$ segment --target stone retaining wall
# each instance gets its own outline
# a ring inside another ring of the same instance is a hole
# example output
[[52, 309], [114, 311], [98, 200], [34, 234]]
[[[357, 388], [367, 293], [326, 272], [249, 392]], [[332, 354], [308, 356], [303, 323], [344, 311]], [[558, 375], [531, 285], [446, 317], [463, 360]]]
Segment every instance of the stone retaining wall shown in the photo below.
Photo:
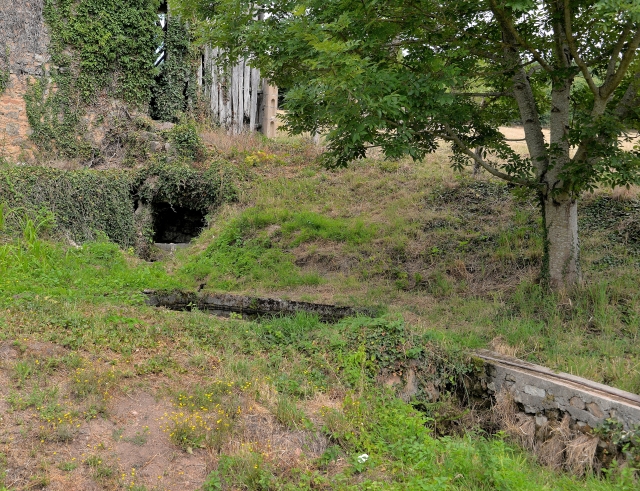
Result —
[[508, 392], [524, 413], [535, 416], [538, 424], [546, 422], [547, 418], [561, 419], [564, 415], [569, 415], [573, 424], [585, 431], [601, 426], [609, 418], [618, 420], [626, 430], [640, 424], [640, 396], [575, 376], [559, 372], [553, 372], [547, 368], [485, 350], [478, 350], [475, 354], [485, 362], [486, 388], [488, 394], [493, 395], [502, 392]]

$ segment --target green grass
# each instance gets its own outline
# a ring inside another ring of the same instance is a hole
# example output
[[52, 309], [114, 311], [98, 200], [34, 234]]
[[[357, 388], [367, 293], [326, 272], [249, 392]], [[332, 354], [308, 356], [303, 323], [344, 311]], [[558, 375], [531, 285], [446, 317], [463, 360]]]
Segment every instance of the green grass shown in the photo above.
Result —
[[145, 263], [121, 251], [116, 244], [105, 242], [87, 242], [80, 249], [64, 248], [34, 236], [24, 239], [6, 243], [0, 245], [0, 305], [14, 305], [18, 303], [27, 303], [38, 297], [56, 298], [58, 300], [84, 300], [96, 303], [114, 301], [125, 303], [141, 303], [143, 288], [158, 287], [168, 288], [178, 285], [166, 273], [160, 264]]
[[[274, 418], [287, 429], [320, 432], [338, 447], [344, 464], [330, 476], [324, 472], [325, 463], [301, 460], [300, 467], [283, 474], [274, 461], [253, 449], [223, 456], [216, 472], [209, 477], [204, 489], [230, 489], [234, 486], [248, 486], [252, 489], [311, 489], [320, 484], [341, 490], [370, 489], [408, 490], [421, 489], [633, 489], [635, 482], [628, 471], [616, 473], [613, 481], [607, 482], [591, 477], [582, 480], [544, 470], [522, 452], [501, 439], [472, 433], [462, 438], [433, 438], [426, 416], [376, 386], [370, 354], [387, 352], [376, 332], [398, 332], [398, 336], [422, 344], [423, 334], [411, 331], [400, 321], [346, 321], [336, 325], [321, 324], [316, 318], [306, 315], [262, 322], [220, 321], [198, 312], [186, 313], [155, 311], [137, 304], [121, 307], [115, 299], [107, 306], [102, 299], [94, 306], [84, 292], [77, 295], [77, 304], [49, 303], [46, 309], [25, 309], [16, 313], [23, 321], [5, 334], [50, 339], [59, 337], [60, 326], [79, 337], [76, 346], [98, 353], [104, 345], [112, 347], [117, 365], [126, 370], [128, 355], [133, 349], [150, 350], [154, 339], [165, 347], [164, 355], [175, 361], [171, 364], [160, 364], [154, 373], [177, 378], [187, 367], [170, 353], [179, 346], [188, 351], [214, 354], [224, 361], [218, 372], [219, 382], [180, 396], [177, 401], [187, 401], [179, 410], [186, 416], [168, 421], [178, 445], [187, 449], [205, 446], [221, 449], [225, 439], [234, 438], [238, 431], [233, 410], [240, 396], [267, 401], [274, 389], [281, 395], [274, 400]], [[76, 368], [71, 374], [69, 393], [79, 401], [114, 385], [109, 371], [93, 372], [91, 368]], [[308, 402], [327, 390], [338, 391], [342, 401], [338, 407], [320, 411], [321, 422], [313, 424], [304, 411]], [[214, 417], [230, 421], [229, 430], [209, 433], [206, 426], [193, 428], [204, 407], [214, 408], [225, 401], [227, 405]], [[115, 470], [98, 456], [89, 456], [85, 461], [94, 479], [101, 481], [113, 478]], [[53, 395], [34, 389], [23, 405], [54, 403]], [[363, 339], [378, 340], [372, 350], [365, 353], [360, 348]], [[124, 264], [122, 268], [132, 274], [138, 266]], [[370, 456], [364, 464], [357, 460], [364, 452]], [[146, 433], [141, 433], [134, 443], [142, 443]], [[57, 320], [61, 314], [68, 319], [64, 324]], [[387, 359], [379, 357], [376, 362], [383, 366]], [[117, 277], [125, 273], [114, 269], [112, 274]], [[204, 368], [201, 376], [211, 380]], [[53, 371], [66, 370], [62, 364]]]
[[[11, 386], [6, 399], [14, 422], [34, 416], [36, 423], [16, 424], [31, 447], [74, 442], [71, 428], [90, 418], [109, 418], [109, 399], [114, 393], [123, 397], [141, 387], [176, 408], [163, 421], [177, 452], [207, 450], [220, 457], [202, 489], [329, 489], [346, 490], [493, 489], [624, 490], [638, 487], [630, 468], [612, 470], [609, 480], [591, 476], [578, 478], [546, 469], [502, 435], [489, 435], [476, 427], [463, 436], [436, 437], [433, 419], [380, 387], [377, 375], [415, 361], [424, 366], [432, 353], [449, 362], [430, 366], [443, 381], [469, 370], [460, 350], [500, 344], [526, 359], [633, 391], [640, 392], [640, 293], [637, 288], [639, 245], [627, 234], [639, 216], [635, 203], [610, 203], [606, 197], [589, 197], [581, 207], [586, 284], [572, 292], [552, 295], [535, 282], [543, 247], [533, 198], [516, 196], [502, 183], [453, 177], [434, 156], [433, 166], [368, 161], [334, 173], [317, 168], [294, 170], [283, 164], [259, 166], [241, 191], [239, 204], [225, 206], [193, 247], [164, 262], [146, 263], [106, 241], [88, 242], [77, 248], [47, 240], [47, 224], [25, 221], [21, 235], [0, 235], [0, 339], [15, 350], [17, 359], [7, 366]], [[309, 315], [253, 321], [213, 318], [202, 312], [173, 312], [144, 306], [142, 289], [194, 288], [204, 283], [204, 291], [248, 292], [315, 301], [383, 306], [388, 315], [378, 319], [355, 318], [330, 326]], [[276, 431], [326, 439], [326, 450], [312, 457], [308, 448], [285, 465], [276, 456], [287, 449], [270, 449], [245, 439], [246, 415], [259, 406]], [[116, 479], [117, 470], [98, 455], [82, 460], [97, 482]], [[64, 348], [66, 354], [44, 358], [29, 351], [35, 341]], [[124, 440], [143, 446], [150, 433], [139, 429]], [[60, 463], [60, 469], [72, 473], [76, 465]], [[125, 439], [121, 430], [115, 430], [112, 440]]]
[[211, 242], [204, 252], [188, 257], [178, 272], [178, 276], [189, 281], [205, 281], [210, 289], [231, 291], [259, 285], [268, 288], [281, 288], [321, 284], [321, 278], [313, 272], [302, 273], [296, 266], [289, 249], [311, 241], [324, 240], [356, 246], [371, 241], [375, 228], [364, 224], [360, 219], [354, 221], [331, 218], [307, 211], [295, 212], [276, 208], [256, 209], [247, 210], [227, 224]]

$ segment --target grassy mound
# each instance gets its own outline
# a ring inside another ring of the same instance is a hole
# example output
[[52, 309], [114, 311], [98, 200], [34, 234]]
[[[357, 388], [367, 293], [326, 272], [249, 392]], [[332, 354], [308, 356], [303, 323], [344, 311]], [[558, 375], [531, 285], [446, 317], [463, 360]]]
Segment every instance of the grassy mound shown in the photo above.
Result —
[[181, 283], [210, 290], [276, 296], [300, 300], [380, 307], [403, 316], [421, 330], [431, 332], [449, 343], [472, 348], [489, 346], [515, 356], [635, 392], [640, 392], [640, 353], [637, 341], [640, 330], [640, 293], [636, 285], [640, 269], [640, 251], [636, 224], [640, 219], [640, 207], [638, 199], [616, 200], [603, 192], [586, 197], [579, 207], [585, 285], [571, 292], [554, 295], [538, 285], [542, 254], [542, 240], [536, 199], [485, 177], [475, 179], [454, 174], [448, 167], [447, 153], [439, 153], [423, 164], [370, 160], [331, 173], [319, 167], [265, 161], [251, 168], [252, 177], [241, 191], [239, 203], [222, 208], [213, 225], [190, 251], [177, 255], [170, 267]]

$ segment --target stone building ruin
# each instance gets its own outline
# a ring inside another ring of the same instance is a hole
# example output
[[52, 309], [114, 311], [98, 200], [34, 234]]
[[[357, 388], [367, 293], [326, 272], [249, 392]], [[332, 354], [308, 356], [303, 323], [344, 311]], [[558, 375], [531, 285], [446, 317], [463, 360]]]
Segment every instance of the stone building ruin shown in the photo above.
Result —
[[48, 69], [49, 56], [47, 52], [49, 37], [43, 17], [43, 0], [24, 0], [18, 1], [0, 0], [0, 70], [5, 81], [4, 89], [0, 95], [0, 156], [20, 157], [27, 152], [31, 145], [28, 138], [31, 132], [26, 111], [25, 96], [29, 81], [37, 77], [42, 77]]
[[[20, 161], [28, 160], [34, 156], [36, 148], [33, 141], [29, 138], [32, 133], [28, 118], [25, 97], [30, 84], [49, 75], [51, 57], [48, 51], [50, 39], [44, 16], [44, 0], [0, 0], [0, 157], [7, 157]], [[241, 133], [245, 131], [262, 131], [268, 138], [276, 135], [277, 89], [261, 78], [258, 70], [241, 61], [231, 70], [225, 70], [217, 61], [221, 55], [219, 50], [207, 47], [202, 47], [202, 62], [194, 75], [198, 82], [200, 96], [205, 102], [213, 123], [228, 129], [231, 133]], [[103, 140], [106, 132], [100, 125], [105, 113], [121, 107], [114, 101], [103, 100], [99, 109], [89, 108], [84, 118], [90, 129], [82, 138], [88, 138], [94, 145]]]

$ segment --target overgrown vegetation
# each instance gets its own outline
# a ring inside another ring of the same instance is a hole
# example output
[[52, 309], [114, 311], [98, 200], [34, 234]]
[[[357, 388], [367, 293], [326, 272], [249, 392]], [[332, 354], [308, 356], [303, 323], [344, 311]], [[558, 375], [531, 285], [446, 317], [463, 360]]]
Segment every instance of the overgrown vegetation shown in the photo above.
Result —
[[57, 237], [65, 237], [79, 243], [104, 236], [124, 248], [135, 246], [139, 232], [134, 211], [137, 202], [149, 203], [164, 202], [179, 206], [186, 206], [207, 213], [224, 202], [232, 201], [235, 197], [235, 176], [224, 162], [209, 163], [198, 170], [184, 163], [159, 162], [137, 170], [121, 170], [99, 171], [88, 170], [66, 171], [37, 166], [20, 167], [8, 165], [0, 166], [0, 181], [4, 182], [0, 190], [0, 201], [3, 205], [3, 227], [6, 233], [16, 233], [25, 227], [25, 219], [40, 225], [41, 230], [47, 229], [53, 231]]
[[[583, 220], [591, 232], [583, 247], [587, 285], [564, 295], [551, 294], [536, 283], [540, 254], [535, 202], [528, 196], [514, 196], [509, 188], [486, 178], [455, 177], [446, 165], [446, 155], [423, 166], [377, 159], [336, 172], [305, 163], [299, 152], [310, 152], [301, 141], [256, 141], [256, 148], [205, 134], [204, 144], [243, 170], [243, 180], [233, 181], [222, 163], [195, 169], [178, 163], [122, 172], [139, 183], [137, 199], [197, 205], [232, 194], [238, 200], [213, 209], [211, 225], [191, 247], [162, 262], [146, 263], [103, 238], [74, 247], [51, 240], [52, 212], [13, 204], [0, 206], [0, 376], [8, 388], [3, 424], [13, 439], [0, 441], [0, 454], [6, 455], [4, 482], [20, 489], [57, 481], [65, 486], [140, 489], [380, 489], [631, 490], [637, 487], [633, 458], [599, 475], [581, 466], [582, 478], [546, 468], [476, 414], [457, 405], [458, 381], [475, 369], [463, 349], [485, 346], [635, 391], [638, 387], [636, 339], [640, 328], [640, 299], [635, 287], [638, 262], [633, 234], [622, 233], [637, 217], [636, 200], [598, 204], [610, 196], [597, 195], [583, 203]], [[310, 315], [249, 321], [237, 315], [223, 320], [198, 311], [176, 312], [144, 306], [144, 288], [248, 292], [300, 300], [384, 306], [387, 315], [374, 319], [360, 317], [326, 325]], [[40, 189], [65, 176], [88, 180], [92, 172], [71, 173], [4, 166], [1, 181], [13, 183], [13, 195], [26, 200], [28, 185]], [[631, 456], [638, 438], [611, 425], [602, 432]], [[410, 392], [398, 373], [414, 372], [419, 390]]]
[[195, 78], [196, 71], [194, 66], [199, 56], [191, 42], [191, 33], [188, 25], [178, 17], [169, 16], [164, 33], [163, 47], [164, 51], [164, 60], [159, 67], [159, 74], [153, 87], [151, 100], [150, 113], [153, 118], [165, 121], [177, 121], [180, 116], [191, 110], [196, 98], [196, 88], [197, 82]]
[[[457, 358], [428, 355], [439, 351], [426, 348], [425, 337], [397, 319], [353, 319], [329, 326], [308, 315], [257, 322], [215, 320], [206, 314], [154, 311], [141, 305], [135, 292], [144, 286], [168, 286], [161, 267], [132, 263], [113, 245], [97, 242], [67, 253], [43, 242], [18, 242], [3, 246], [9, 255], [0, 256], [3, 278], [10, 279], [0, 290], [0, 323], [5, 341], [15, 355], [9, 402], [12, 411], [4, 415], [4, 425], [34, 420], [33, 431], [27, 429], [5, 449], [11, 463], [33, 441], [44, 443], [41, 461], [48, 463], [38, 479], [49, 479], [54, 469], [63, 470], [72, 479], [92, 479], [102, 487], [141, 485], [144, 478], [119, 466], [114, 456], [130, 445], [142, 452], [153, 438], [154, 444], [175, 445], [187, 455], [204, 455], [206, 449], [221, 453], [215, 469], [204, 479], [203, 489], [318, 489], [417, 489], [444, 486], [453, 489], [632, 489], [636, 485], [630, 468], [613, 472], [609, 482], [591, 476], [580, 480], [543, 469], [503, 439], [472, 432], [463, 437], [434, 438], [430, 429], [434, 422], [378, 385], [377, 376], [418, 358], [432, 368], [431, 377], [449, 379], [452, 371], [469, 369], [463, 358], [447, 368], [441, 360]], [[114, 419], [129, 390], [138, 398], [142, 391], [169, 395], [174, 404], [159, 420], [147, 419], [147, 427], [125, 427], [103, 439], [100, 434], [77, 440], [88, 419]], [[180, 472], [160, 476], [181, 489]], [[302, 452], [286, 443], [290, 437], [301, 439]], [[11, 473], [12, 482], [30, 482], [25, 474]], [[58, 457], [61, 444], [69, 449]]]
[[43, 13], [50, 30], [51, 41], [49, 48], [53, 63], [58, 69], [58, 76], [67, 72], [74, 79], [73, 88], [83, 100], [92, 99], [104, 87], [112, 87], [115, 95], [131, 103], [143, 106], [149, 102], [154, 75], [155, 51], [160, 44], [161, 34], [157, 24], [158, 0], [136, 0], [132, 1], [114, 0], [45, 0]]
[[95, 101], [101, 91], [108, 88], [110, 94], [134, 106], [145, 107], [149, 101], [156, 71], [154, 67], [155, 51], [160, 44], [161, 32], [157, 24], [158, 0], [137, 0], [132, 2], [120, 0], [45, 0], [43, 14], [49, 29], [51, 41], [48, 47], [52, 63], [51, 73], [32, 83], [25, 98], [29, 123], [33, 132], [31, 137], [40, 148], [48, 152], [55, 151], [66, 157], [79, 157], [87, 161], [96, 156], [97, 150], [85, 133], [89, 130], [85, 118], [87, 106]]
[[[170, 19], [166, 37], [158, 23], [158, 0], [138, 0], [131, 2], [120, 0], [99, 1], [93, 0], [45, 0], [43, 13], [51, 38], [49, 48], [52, 64], [49, 72], [31, 84], [25, 97], [28, 120], [33, 132], [31, 137], [41, 150], [93, 164], [100, 161], [105, 150], [101, 141], [102, 131], [111, 131], [110, 125], [117, 126], [121, 113], [130, 119], [130, 112], [151, 112], [155, 117], [168, 121], [177, 120], [178, 116], [188, 111], [194, 99], [196, 84], [194, 76], [193, 57], [188, 28], [177, 19]], [[156, 68], [157, 49], [162, 46], [166, 56], [160, 68]], [[120, 108], [116, 110], [112, 107], [115, 100]], [[124, 143], [137, 146], [125, 138]]]

